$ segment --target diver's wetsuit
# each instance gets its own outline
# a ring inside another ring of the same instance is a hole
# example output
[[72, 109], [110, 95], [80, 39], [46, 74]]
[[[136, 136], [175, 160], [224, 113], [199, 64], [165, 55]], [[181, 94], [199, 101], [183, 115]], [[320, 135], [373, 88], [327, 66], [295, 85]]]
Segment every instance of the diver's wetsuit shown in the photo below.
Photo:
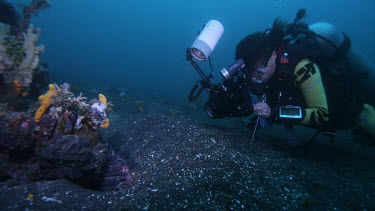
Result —
[[301, 125], [309, 126], [318, 125], [322, 125], [328, 122], [329, 118], [329, 114], [328, 105], [324, 88], [319, 68], [315, 63], [310, 69], [306, 68], [310, 61], [305, 59], [300, 62], [297, 65], [294, 72], [295, 83], [301, 91], [305, 104], [306, 108], [304, 114], [305, 114], [302, 120]]
[[[294, 71], [294, 81], [296, 88], [300, 89], [305, 105], [303, 120], [299, 124], [317, 129], [324, 129], [325, 125], [340, 125], [342, 122], [334, 122], [330, 121], [330, 115], [329, 104], [340, 104], [340, 102], [327, 102], [327, 97], [319, 67], [315, 64], [311, 65], [311, 60], [305, 59], [298, 63]], [[350, 128], [358, 126], [367, 133], [371, 135], [375, 140], [375, 110], [370, 104], [364, 104], [360, 111], [360, 115], [355, 117], [350, 124]], [[348, 93], [333, 93], [336, 95], [344, 95]], [[335, 115], [344, 115], [344, 113], [339, 114], [337, 111]], [[335, 129], [347, 129], [338, 127]], [[342, 119], [334, 117], [336, 119]]]

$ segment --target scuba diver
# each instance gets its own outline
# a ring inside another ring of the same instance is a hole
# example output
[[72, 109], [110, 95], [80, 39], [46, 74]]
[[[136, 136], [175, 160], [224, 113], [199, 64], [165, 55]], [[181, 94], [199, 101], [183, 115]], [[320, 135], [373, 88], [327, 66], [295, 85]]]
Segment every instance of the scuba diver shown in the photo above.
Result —
[[[345, 34], [338, 32], [333, 25], [326, 23], [319, 23], [308, 26], [300, 20], [305, 16], [305, 10], [300, 10], [295, 20], [292, 24], [287, 25], [278, 19], [275, 20], [272, 27], [264, 32], [257, 32], [250, 35], [239, 42], [236, 49], [236, 59], [243, 59], [253, 78], [260, 78], [260, 83], [266, 84], [267, 88], [265, 92], [269, 102], [261, 102], [254, 105], [255, 114], [276, 123], [283, 124], [290, 128], [296, 125], [301, 125], [326, 132], [334, 133], [339, 129], [356, 129], [358, 134], [375, 141], [375, 121], [374, 96], [371, 92], [375, 84], [368, 81], [369, 77], [374, 78], [374, 69], [366, 69], [371, 68], [371, 64], [359, 55], [351, 45], [350, 40]], [[296, 118], [287, 117], [291, 111]]]
[[[353, 129], [356, 135], [369, 140], [375, 140], [375, 96], [372, 92], [375, 88], [375, 73], [374, 64], [361, 55], [351, 44], [350, 39], [345, 34], [340, 32], [331, 24], [322, 22], [308, 26], [303, 20], [306, 15], [306, 10], [300, 9], [293, 23], [288, 24], [276, 19], [271, 27], [262, 32], [256, 32], [247, 36], [237, 44], [235, 56], [236, 62], [232, 65], [220, 71], [224, 79], [222, 83], [218, 85], [210, 83], [212, 74], [206, 77], [200, 73], [203, 79], [199, 81], [202, 89], [206, 89], [209, 95], [209, 99], [205, 106], [207, 114], [213, 118], [217, 118], [229, 116], [247, 116], [253, 113], [270, 124], [284, 124], [288, 132], [293, 131], [294, 125], [303, 125], [319, 131], [310, 139], [310, 143], [320, 134], [331, 134], [332, 140], [337, 130], [344, 129]], [[189, 101], [194, 100], [194, 93], [197, 88], [197, 83], [189, 95]], [[202, 56], [205, 52], [197, 54], [194, 43], [189, 53]], [[300, 143], [290, 143], [295, 146]]]

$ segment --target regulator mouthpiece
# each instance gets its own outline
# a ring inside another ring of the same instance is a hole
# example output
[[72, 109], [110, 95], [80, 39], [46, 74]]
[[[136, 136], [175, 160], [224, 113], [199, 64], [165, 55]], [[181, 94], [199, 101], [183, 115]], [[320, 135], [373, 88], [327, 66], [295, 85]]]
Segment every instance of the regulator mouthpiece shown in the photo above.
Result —
[[220, 39], [224, 31], [223, 25], [218, 21], [216, 20], [210, 20], [203, 28], [202, 30], [194, 41], [190, 49], [190, 52], [192, 56], [193, 57], [199, 61], [205, 61], [210, 55], [214, 49], [216, 45]]
[[220, 74], [226, 79], [230, 79], [240, 70], [245, 67], [245, 63], [244, 60], [240, 59], [238, 60], [237, 60], [232, 64], [231, 65], [220, 70]]

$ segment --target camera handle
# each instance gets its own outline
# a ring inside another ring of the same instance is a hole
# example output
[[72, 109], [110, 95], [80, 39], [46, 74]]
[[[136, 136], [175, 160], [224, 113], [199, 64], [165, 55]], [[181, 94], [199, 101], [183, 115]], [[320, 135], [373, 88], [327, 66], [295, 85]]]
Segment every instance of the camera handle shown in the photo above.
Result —
[[[191, 90], [188, 97], [189, 102], [193, 102], [194, 101], [200, 96], [201, 92], [205, 89], [208, 91], [210, 91], [206, 89], [210, 89], [212, 85], [211, 79], [212, 79], [214, 72], [211, 64], [210, 57], [208, 57], [209, 62], [212, 72], [212, 73], [207, 76], [204, 73], [197, 63], [191, 58], [193, 58], [190, 52], [190, 48], [189, 47], [186, 51], [187, 60], [190, 61], [195, 70], [196, 70], [202, 79], [197, 81], [194, 86]], [[201, 86], [199, 90], [197, 92], [197, 88], [199, 87], [198, 83], [200, 83]]]
[[[201, 93], [204, 89], [208, 88], [206, 81], [202, 80], [200, 80], [196, 82], [194, 86], [191, 90], [188, 97], [189, 102], [193, 102], [194, 101], [199, 97]], [[200, 82], [200, 87], [198, 91], [197, 90], [198, 86], [199, 88], [199, 84]]]

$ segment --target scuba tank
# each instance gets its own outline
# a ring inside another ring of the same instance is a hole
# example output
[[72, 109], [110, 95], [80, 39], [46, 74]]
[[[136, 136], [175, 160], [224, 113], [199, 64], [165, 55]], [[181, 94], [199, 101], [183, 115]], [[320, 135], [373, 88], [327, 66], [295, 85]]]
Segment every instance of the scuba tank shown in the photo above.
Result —
[[334, 59], [345, 58], [350, 66], [353, 75], [360, 76], [355, 78], [351, 80], [360, 80], [360, 83], [355, 83], [358, 89], [361, 98], [365, 99], [366, 103], [370, 104], [375, 105], [375, 96], [372, 91], [375, 90], [375, 66], [373, 62], [372, 62], [357, 49], [351, 45], [350, 39], [344, 34], [338, 31], [336, 27], [330, 23], [324, 22], [319, 22], [309, 26], [309, 29], [319, 36], [317, 36], [318, 44], [318, 48], [321, 49], [321, 56], [328, 59]]

